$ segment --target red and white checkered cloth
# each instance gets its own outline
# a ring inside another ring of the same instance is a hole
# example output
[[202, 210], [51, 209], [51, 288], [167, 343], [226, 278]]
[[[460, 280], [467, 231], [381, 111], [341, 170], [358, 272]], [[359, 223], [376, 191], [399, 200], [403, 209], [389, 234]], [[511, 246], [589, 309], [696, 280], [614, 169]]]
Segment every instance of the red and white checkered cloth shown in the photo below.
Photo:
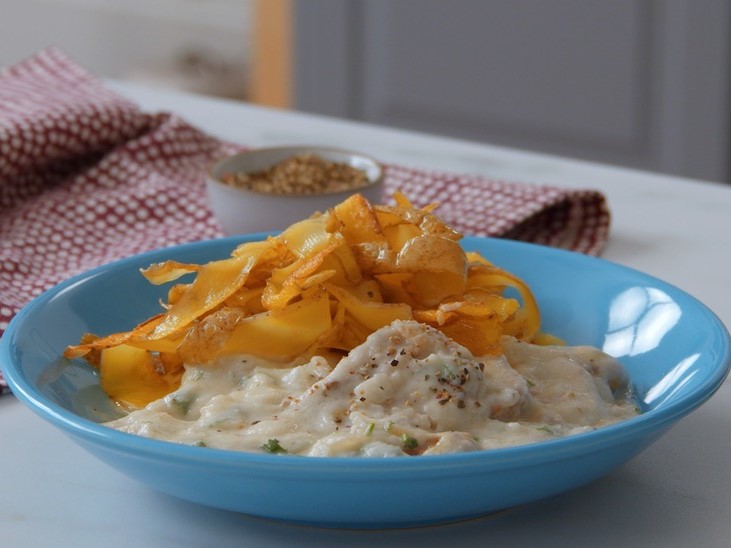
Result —
[[[210, 211], [205, 197], [204, 172], [212, 160], [245, 147], [220, 141], [191, 126], [174, 114], [141, 112], [135, 104], [115, 94], [58, 49], [50, 48], [23, 62], [0, 72], [0, 337], [15, 313], [34, 297], [67, 277], [116, 259], [163, 246], [220, 236], [222, 231]], [[483, 177], [422, 170], [389, 164], [386, 168], [385, 192], [389, 197], [396, 188], [402, 190], [417, 206], [440, 201], [439, 216], [464, 234], [514, 238], [598, 255], [608, 238], [610, 216], [604, 196], [593, 190], [574, 190], [487, 179]]]

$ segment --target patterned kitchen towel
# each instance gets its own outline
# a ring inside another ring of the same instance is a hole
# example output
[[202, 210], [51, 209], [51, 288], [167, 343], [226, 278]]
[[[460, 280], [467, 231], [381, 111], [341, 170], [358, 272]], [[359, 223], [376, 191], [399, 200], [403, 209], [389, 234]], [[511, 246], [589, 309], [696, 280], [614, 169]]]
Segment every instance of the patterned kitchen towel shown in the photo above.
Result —
[[[0, 337], [15, 313], [38, 294], [66, 278], [105, 263], [154, 248], [221, 236], [221, 229], [208, 208], [204, 182], [205, 169], [213, 160], [246, 147], [221, 141], [196, 129], [174, 114], [142, 112], [135, 104], [111, 91], [61, 51], [51, 47], [29, 59], [0, 72]], [[604, 195], [594, 190], [574, 190], [489, 179], [477, 176], [429, 171], [390, 164], [385, 167], [385, 196], [400, 188], [417, 206], [440, 201], [439, 216], [456, 229], [468, 234], [518, 239], [597, 255], [608, 238], [610, 216]], [[6, 386], [0, 373], [0, 392]]]

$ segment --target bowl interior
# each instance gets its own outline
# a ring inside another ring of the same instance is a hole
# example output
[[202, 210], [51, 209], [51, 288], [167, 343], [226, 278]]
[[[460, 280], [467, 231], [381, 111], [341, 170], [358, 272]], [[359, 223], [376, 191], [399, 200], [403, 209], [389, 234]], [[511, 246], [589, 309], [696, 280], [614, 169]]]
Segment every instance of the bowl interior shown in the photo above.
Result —
[[199, 263], [228, 256], [235, 245], [244, 240], [262, 238], [262, 234], [189, 244], [132, 257], [73, 278], [37, 298], [14, 318], [0, 343], [0, 363], [13, 392], [40, 416], [71, 434], [78, 443], [121, 472], [172, 495], [203, 504], [276, 519], [342, 527], [392, 527], [443, 522], [475, 516], [556, 494], [597, 478], [632, 458], [662, 435], [672, 423], [706, 401], [723, 382], [729, 367], [729, 334], [713, 312], [682, 291], [649, 276], [605, 261], [563, 251], [506, 241], [466, 237], [464, 247], [482, 252], [487, 258], [524, 278], [534, 291], [544, 314], [544, 328], [573, 344], [592, 344], [618, 357], [628, 371], [644, 413], [638, 417], [591, 432], [545, 442], [488, 451], [398, 459], [304, 457], [242, 453], [173, 444], [122, 433], [97, 424], [119, 414], [99, 387], [96, 375], [83, 360], [67, 361], [61, 357], [62, 350], [85, 332], [103, 333], [126, 330], [157, 312], [167, 288], [150, 285], [140, 274], [138, 269], [166, 259]]
[[[544, 330], [563, 338], [569, 344], [593, 344], [620, 359], [628, 371], [643, 411], [666, 411], [671, 415], [687, 412], [710, 396], [728, 372], [729, 352], [727, 331], [713, 313], [686, 293], [657, 279], [603, 260], [532, 245], [480, 238], [465, 238], [464, 248], [480, 251], [494, 262], [524, 278], [535, 293], [542, 310]], [[96, 373], [82, 360], [68, 361], [60, 356], [66, 345], [77, 341], [84, 332], [105, 333], [126, 330], [159, 311], [157, 301], [166, 295], [167, 288], [150, 285], [139, 273], [139, 268], [171, 258], [185, 262], [203, 262], [227, 256], [241, 238], [228, 238], [156, 251], [127, 259], [95, 270], [62, 284], [22, 312], [11, 325], [3, 342], [9, 354], [4, 358], [3, 367], [18, 385], [37, 399], [70, 411], [94, 422], [102, 422], [119, 413], [99, 388]]]
[[213, 166], [209, 176], [217, 182], [226, 174], [238, 172], [252, 173], [264, 170], [292, 157], [307, 154], [314, 154], [328, 161], [345, 164], [364, 172], [371, 186], [380, 182], [383, 174], [383, 169], [377, 161], [369, 156], [354, 152], [330, 147], [299, 146], [259, 148], [233, 155], [220, 161]]

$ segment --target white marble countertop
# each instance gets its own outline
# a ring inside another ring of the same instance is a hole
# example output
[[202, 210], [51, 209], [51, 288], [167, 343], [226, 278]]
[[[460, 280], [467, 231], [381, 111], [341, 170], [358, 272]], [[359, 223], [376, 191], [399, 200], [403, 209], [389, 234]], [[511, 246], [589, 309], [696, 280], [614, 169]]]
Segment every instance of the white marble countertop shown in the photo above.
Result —
[[[615, 546], [728, 546], [731, 538], [731, 393], [728, 380], [713, 398], [636, 459], [599, 481], [556, 497], [464, 523], [409, 530], [383, 531], [336, 531], [288, 525], [198, 506], [159, 493], [128, 479], [94, 458], [10, 396], [0, 399], [0, 545], [10, 547], [72, 545], [77, 547], [162, 546], [450, 546], [462, 542], [476, 545]], [[612, 231], [604, 258], [650, 273], [684, 289], [711, 307], [726, 325], [731, 325], [731, 292], [729, 288], [731, 216], [731, 187], [559, 158], [325, 118], [259, 108], [242, 104], [113, 83], [113, 87], [149, 111], [170, 110], [217, 136], [250, 145], [310, 143], [338, 145], [367, 152], [383, 160], [408, 165], [569, 187], [594, 187], [606, 193], [613, 215]]]

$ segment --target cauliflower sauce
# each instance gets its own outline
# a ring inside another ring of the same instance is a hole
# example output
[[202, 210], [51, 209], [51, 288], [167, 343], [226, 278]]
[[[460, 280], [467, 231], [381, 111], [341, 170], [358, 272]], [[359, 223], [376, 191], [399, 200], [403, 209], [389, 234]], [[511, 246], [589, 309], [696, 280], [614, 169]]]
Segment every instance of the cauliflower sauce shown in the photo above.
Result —
[[320, 355], [293, 367], [245, 356], [226, 356], [204, 366], [187, 365], [179, 389], [106, 425], [122, 431], [173, 442], [230, 450], [314, 456], [353, 456], [376, 457], [454, 453], [524, 444], [588, 431], [637, 415], [625, 372], [617, 361], [593, 347], [538, 346], [508, 337], [502, 338], [503, 355], [477, 357], [436, 329], [412, 320], [399, 320], [372, 333], [366, 341], [333, 365]]

